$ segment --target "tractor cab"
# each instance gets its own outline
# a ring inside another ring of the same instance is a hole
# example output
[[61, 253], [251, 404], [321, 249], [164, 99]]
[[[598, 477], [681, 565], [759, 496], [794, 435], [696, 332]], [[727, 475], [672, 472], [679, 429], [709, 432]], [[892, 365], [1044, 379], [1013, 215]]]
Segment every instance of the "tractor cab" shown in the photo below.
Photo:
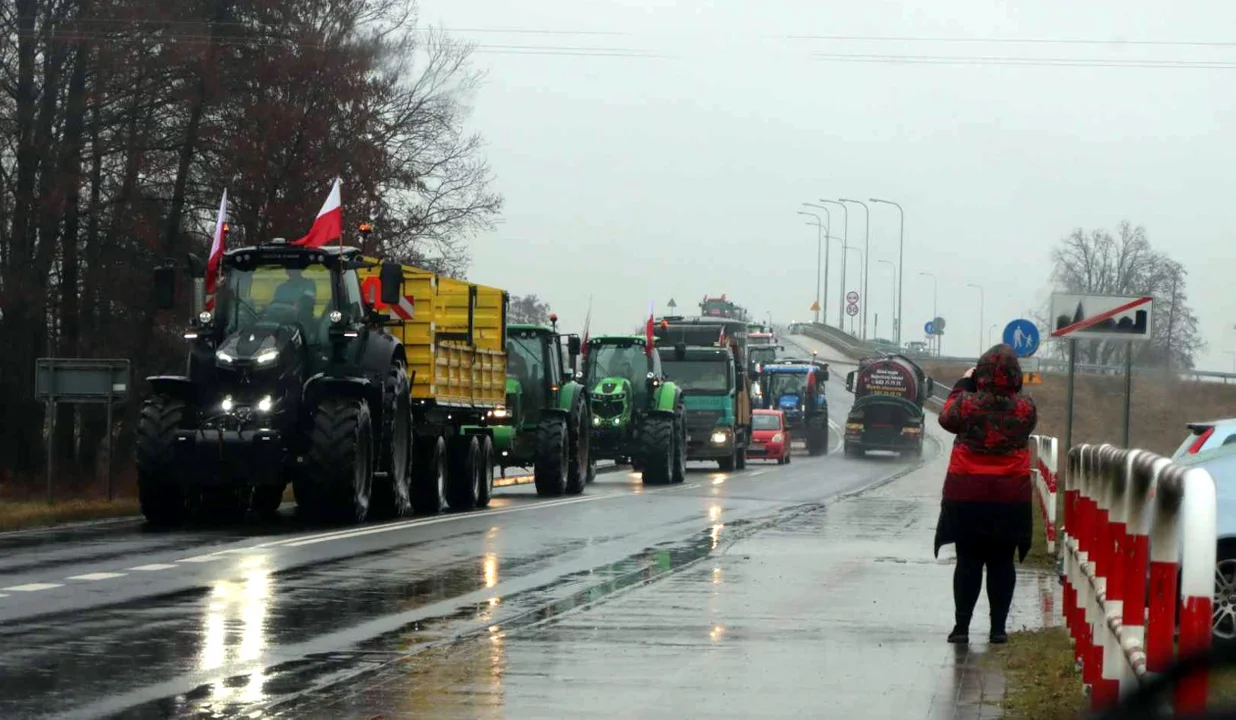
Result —
[[535, 424], [541, 421], [544, 409], [558, 407], [558, 393], [573, 375], [573, 369], [580, 352], [579, 336], [559, 334], [556, 328], [556, 316], [551, 316], [552, 326], [532, 325], [508, 325], [506, 349], [507, 355], [506, 407], [495, 411], [492, 415], [497, 424], [507, 424], [508, 420], [520, 424]]
[[613, 425], [620, 426], [629, 421], [634, 413], [648, 407], [656, 387], [663, 375], [660, 359], [656, 353], [646, 353], [645, 338], [618, 336], [592, 338], [588, 344], [583, 383], [591, 392], [593, 407], [593, 426]]

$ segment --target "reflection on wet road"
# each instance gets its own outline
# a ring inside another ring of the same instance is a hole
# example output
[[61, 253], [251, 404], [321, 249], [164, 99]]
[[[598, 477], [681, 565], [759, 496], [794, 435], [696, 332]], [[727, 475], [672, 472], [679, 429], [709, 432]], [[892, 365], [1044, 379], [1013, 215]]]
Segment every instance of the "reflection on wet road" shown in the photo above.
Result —
[[[128, 524], [0, 537], [0, 717], [313, 717], [312, 708], [342, 701], [352, 688], [364, 688], [364, 698], [379, 698], [385, 682], [403, 682], [396, 714], [438, 713], [467, 696], [468, 717], [507, 716], [511, 710], [510, 675], [574, 673], [571, 661], [530, 658], [539, 652], [517, 642], [518, 662], [510, 652], [515, 637], [533, 638], [571, 617], [586, 627], [588, 614], [627, 604], [637, 608], [655, 591], [657, 608], [691, 607], [711, 600], [680, 584], [698, 577], [715, 589], [744, 571], [724, 561], [727, 546], [763, 528], [774, 528], [802, 517], [829, 518], [822, 502], [906, 470], [910, 466], [893, 458], [845, 459], [838, 454], [816, 459], [800, 454], [791, 466], [753, 464], [749, 470], [722, 474], [701, 464], [681, 486], [647, 488], [627, 472], [603, 475], [579, 498], [543, 502], [526, 486], [503, 488], [490, 511], [323, 531], [288, 521], [266, 528], [195, 528], [176, 533], [150, 533]], [[649, 613], [627, 631], [631, 641], [682, 621]], [[850, 400], [836, 379], [829, 384], [832, 419], [844, 418]], [[625, 644], [594, 627], [592, 644], [625, 654]], [[706, 624], [709, 641], [719, 643], [735, 630], [720, 621]], [[407, 692], [407, 674], [424, 679]], [[682, 596], [655, 589], [681, 586]], [[614, 682], [636, 682], [623, 671]]]

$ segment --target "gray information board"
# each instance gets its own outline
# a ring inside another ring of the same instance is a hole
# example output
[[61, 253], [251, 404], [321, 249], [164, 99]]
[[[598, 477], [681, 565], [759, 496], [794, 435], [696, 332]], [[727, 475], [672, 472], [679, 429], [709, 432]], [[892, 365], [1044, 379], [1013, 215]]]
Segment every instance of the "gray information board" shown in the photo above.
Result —
[[108, 403], [126, 399], [130, 391], [131, 379], [130, 361], [126, 359], [95, 359], [41, 358], [36, 361], [35, 393], [38, 400], [77, 403]]

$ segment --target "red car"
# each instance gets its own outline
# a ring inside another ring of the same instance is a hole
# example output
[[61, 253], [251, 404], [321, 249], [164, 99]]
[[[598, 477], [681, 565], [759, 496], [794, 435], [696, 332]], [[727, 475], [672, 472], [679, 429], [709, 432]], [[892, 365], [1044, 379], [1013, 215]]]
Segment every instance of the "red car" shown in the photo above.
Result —
[[791, 436], [786, 424], [784, 412], [780, 410], [754, 410], [752, 421], [752, 441], [746, 452], [748, 458], [776, 459], [779, 464], [789, 464], [791, 460]]

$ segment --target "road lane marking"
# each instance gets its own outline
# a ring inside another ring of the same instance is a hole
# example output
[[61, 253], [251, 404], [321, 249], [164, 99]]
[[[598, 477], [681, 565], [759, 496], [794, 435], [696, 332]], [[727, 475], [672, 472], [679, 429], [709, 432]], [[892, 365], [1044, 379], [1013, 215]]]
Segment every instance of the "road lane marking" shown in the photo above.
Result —
[[29, 584], [6, 587], [2, 590], [17, 592], [33, 592], [63, 587], [62, 583], [31, 583]]
[[8, 594], [0, 593], [0, 598], [10, 597], [9, 596]]
[[214, 561], [223, 559], [222, 554], [210, 554], [206, 555], [195, 556], [176, 560], [177, 563], [201, 563]]
[[166, 564], [157, 563], [128, 568], [132, 571], [144, 571], [148, 572], [153, 571], [158, 571], [177, 568], [177, 566], [173, 564]]
[[112, 579], [126, 576], [126, 573], [108, 572], [98, 572], [68, 577], [67, 580], [94, 581]]

